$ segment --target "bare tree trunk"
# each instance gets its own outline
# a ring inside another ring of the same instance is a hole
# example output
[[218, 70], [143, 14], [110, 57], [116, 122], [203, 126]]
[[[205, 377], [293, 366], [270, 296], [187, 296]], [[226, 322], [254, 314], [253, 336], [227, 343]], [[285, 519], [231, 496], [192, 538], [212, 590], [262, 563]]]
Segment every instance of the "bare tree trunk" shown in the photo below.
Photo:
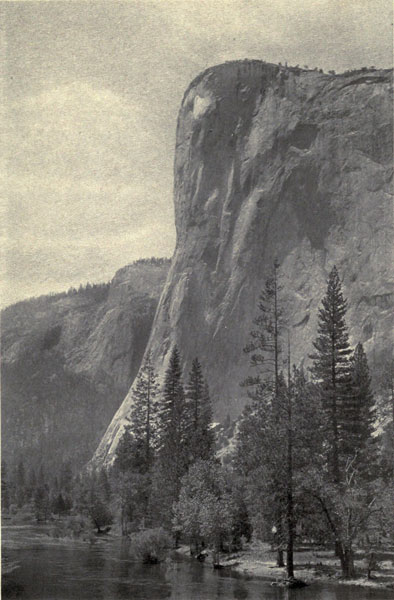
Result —
[[127, 528], [126, 524], [125, 511], [123, 503], [122, 502], [121, 511], [121, 524], [122, 536], [128, 535], [127, 534]]
[[279, 547], [278, 546], [277, 553], [277, 566], [279, 567], [283, 567], [285, 566], [283, 549]]
[[340, 554], [339, 556], [341, 565], [342, 575], [344, 578], [349, 579], [353, 578], [355, 575], [354, 559], [354, 555], [351, 542], [349, 543], [340, 543]]
[[294, 532], [295, 528], [294, 517], [293, 480], [293, 441], [292, 418], [292, 395], [290, 355], [290, 338], [288, 334], [288, 384], [287, 397], [288, 401], [287, 412], [288, 421], [287, 426], [287, 501], [286, 511], [287, 531], [288, 538], [287, 545], [287, 558], [286, 562], [287, 566], [287, 575], [289, 579], [294, 577]]
[[[278, 411], [279, 392], [279, 319], [278, 294], [278, 272], [279, 264], [275, 259], [274, 266], [274, 344], [274, 357], [275, 379], [275, 401], [276, 403], [275, 410]], [[284, 561], [283, 550], [281, 546], [283, 537], [282, 510], [279, 504], [277, 523], [278, 521], [278, 534], [277, 563], [277, 567], [284, 567], [285, 565]]]
[[294, 517], [293, 487], [292, 458], [292, 436], [290, 428], [288, 434], [287, 476], [287, 505], [286, 509], [287, 533], [288, 538], [287, 543], [287, 574], [289, 578], [294, 576]]

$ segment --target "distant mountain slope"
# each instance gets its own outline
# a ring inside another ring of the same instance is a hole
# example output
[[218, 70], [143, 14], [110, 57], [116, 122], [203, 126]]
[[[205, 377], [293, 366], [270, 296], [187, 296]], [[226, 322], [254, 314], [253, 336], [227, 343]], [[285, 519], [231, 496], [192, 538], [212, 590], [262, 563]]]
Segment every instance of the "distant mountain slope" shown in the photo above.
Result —
[[3, 459], [12, 464], [22, 455], [29, 465], [36, 467], [42, 462], [52, 471], [63, 461], [70, 460], [79, 467], [88, 460], [137, 373], [150, 333], [157, 305], [170, 263], [166, 258], [138, 261], [119, 270], [110, 283], [90, 286], [62, 294], [44, 296], [15, 304], [2, 311], [2, 444]]
[[[186, 373], [196, 355], [205, 367], [214, 402], [216, 420], [223, 421], [228, 413], [235, 417], [245, 404], [245, 391], [238, 386], [247, 373], [248, 361], [242, 350], [248, 338], [261, 289], [276, 256], [281, 264], [294, 362], [307, 362], [316, 330], [318, 308], [326, 288], [327, 275], [336, 263], [349, 304], [347, 319], [352, 343], [363, 342], [373, 369], [391, 351], [393, 320], [393, 248], [392, 177], [393, 171], [392, 70], [363, 69], [338, 75], [280, 66], [253, 59], [217, 65], [200, 74], [187, 88], [179, 113], [176, 142], [174, 196], [177, 237], [176, 249], [155, 319], [149, 345], [157, 371], [163, 375], [175, 343], [180, 348]], [[129, 392], [95, 454], [96, 463], [111, 462], [133, 403]]]

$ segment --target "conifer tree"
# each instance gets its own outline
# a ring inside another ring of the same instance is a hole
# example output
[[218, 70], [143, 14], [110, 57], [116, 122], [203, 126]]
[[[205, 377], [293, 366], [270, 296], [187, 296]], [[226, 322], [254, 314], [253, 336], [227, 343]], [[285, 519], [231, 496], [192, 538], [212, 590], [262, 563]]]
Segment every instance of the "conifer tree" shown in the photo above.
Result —
[[59, 493], [54, 499], [52, 503], [52, 509], [53, 513], [60, 515], [64, 514], [67, 510], [66, 502], [65, 501], [61, 493]]
[[376, 454], [373, 436], [376, 413], [367, 358], [361, 343], [356, 346], [350, 363], [351, 381], [351, 395], [344, 408], [344, 417], [342, 421], [344, 451], [347, 455], [356, 457], [355, 464], [365, 477], [368, 473], [373, 476], [373, 471], [376, 464]]
[[29, 474], [28, 483], [27, 490], [28, 488], [28, 494], [29, 498], [32, 498], [34, 494], [35, 490], [37, 486], [36, 475], [33, 466], [30, 470]]
[[351, 351], [345, 319], [347, 303], [343, 296], [338, 272], [335, 265], [329, 276], [326, 294], [322, 300], [322, 306], [319, 310], [318, 331], [318, 336], [314, 342], [315, 352], [309, 357], [313, 359], [312, 374], [319, 385], [323, 406], [327, 419], [328, 464], [332, 479], [336, 483], [340, 483], [340, 471], [343, 466], [344, 458], [341, 432], [344, 426], [343, 420], [346, 413], [346, 406], [349, 400], [350, 387], [350, 359]]
[[380, 396], [378, 408], [380, 425], [383, 431], [381, 439], [382, 440], [380, 461], [383, 472], [383, 476], [390, 481], [394, 481], [394, 360], [391, 355], [381, 362], [380, 368], [376, 377], [380, 392]]
[[184, 390], [181, 376], [180, 357], [178, 349], [175, 347], [171, 355], [165, 378], [159, 409], [159, 444], [158, 457], [153, 476], [153, 492], [151, 500], [152, 507], [151, 511], [156, 515], [156, 519], [159, 524], [171, 527], [172, 517], [172, 505], [178, 499], [181, 483], [181, 479], [187, 470], [188, 465], [187, 422], [187, 414]]
[[[250, 332], [251, 341], [243, 350], [250, 355], [250, 365], [255, 370], [255, 374], [245, 379], [242, 385], [248, 388], [249, 397], [258, 402], [268, 402], [273, 410], [278, 427], [279, 411], [283, 389], [280, 372], [283, 332], [285, 324], [283, 303], [281, 297], [282, 287], [279, 281], [279, 262], [275, 259], [271, 274], [267, 279], [258, 304], [259, 314], [254, 320], [255, 329]], [[279, 491], [283, 492], [282, 486], [275, 480], [274, 486], [278, 491], [275, 495], [274, 501], [276, 505], [275, 521], [278, 532], [278, 539], [282, 540], [284, 498], [280, 496]], [[284, 566], [283, 553], [280, 540], [278, 544], [278, 551], [277, 562], [278, 566]], [[278, 473], [274, 474], [276, 479]]]
[[181, 375], [180, 356], [176, 346], [171, 355], [168, 368], [166, 372], [164, 385], [159, 410], [159, 423], [160, 439], [159, 444], [161, 453], [172, 446], [176, 451], [174, 457], [177, 469], [184, 470], [184, 457], [182, 451], [182, 446], [186, 439], [187, 432], [186, 429], [187, 418], [185, 396]]
[[156, 432], [157, 397], [159, 390], [159, 386], [157, 382], [157, 376], [153, 368], [151, 353], [149, 352], [137, 377], [136, 385], [133, 390], [133, 398], [134, 402], [131, 414], [131, 425], [130, 430], [134, 438], [135, 446], [135, 451], [141, 454], [141, 466], [142, 470], [148, 470], [152, 463], [153, 457], [153, 451]]
[[275, 261], [270, 275], [267, 279], [263, 290], [260, 295], [258, 307], [259, 313], [253, 323], [257, 327], [250, 332], [251, 340], [243, 350], [250, 355], [250, 364], [253, 369], [258, 370], [256, 374], [247, 378], [242, 385], [249, 388], [248, 393], [251, 398], [261, 400], [267, 391], [276, 398], [279, 388], [280, 360], [282, 349], [282, 339], [284, 324], [284, 311], [281, 300], [282, 287], [279, 282], [279, 263]]
[[190, 455], [189, 459], [192, 463], [199, 459], [207, 460], [213, 456], [214, 436], [211, 428], [212, 418], [212, 411], [208, 385], [204, 380], [201, 364], [196, 357], [193, 361], [186, 389], [186, 407], [188, 415], [189, 442], [189, 449]]
[[[131, 426], [128, 426], [125, 430], [118, 445], [114, 462], [111, 481], [112, 487], [106, 485], [106, 491], [107, 497], [113, 489], [120, 512], [120, 518], [122, 534], [125, 535], [128, 533], [128, 522], [145, 519], [147, 511], [151, 475], [147, 468], [144, 451], [141, 454], [141, 449], [131, 433]], [[103, 498], [102, 492], [100, 497]]]
[[130, 426], [126, 427], [117, 447], [115, 456], [114, 465], [114, 470], [119, 472], [125, 474], [133, 470], [134, 462], [134, 457], [133, 453], [134, 449], [134, 441], [132, 436], [130, 432]]
[[45, 522], [49, 516], [50, 504], [49, 487], [45, 484], [38, 486], [35, 491], [34, 498], [34, 503], [35, 515], [37, 522], [43, 521]]
[[16, 475], [16, 483], [15, 487], [17, 506], [22, 507], [26, 500], [26, 482], [25, 469], [24, 464], [22, 459], [20, 459], [17, 466]]
[[68, 494], [70, 494], [72, 489], [72, 479], [73, 481], [72, 467], [70, 461], [67, 461], [62, 463], [61, 467], [60, 472], [59, 484], [61, 489]]

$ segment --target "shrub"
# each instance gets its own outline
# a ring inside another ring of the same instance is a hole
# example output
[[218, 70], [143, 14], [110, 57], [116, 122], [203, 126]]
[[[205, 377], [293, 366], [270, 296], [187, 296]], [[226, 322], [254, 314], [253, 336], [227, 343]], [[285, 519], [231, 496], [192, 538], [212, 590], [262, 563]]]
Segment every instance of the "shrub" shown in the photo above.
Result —
[[102, 528], [104, 527], [107, 529], [104, 531], [109, 531], [110, 527], [109, 527], [113, 522], [113, 517], [111, 513], [104, 503], [97, 501], [90, 509], [90, 515], [92, 522], [97, 529], [97, 533], [103, 533]]
[[17, 524], [32, 523], [34, 520], [34, 514], [30, 506], [26, 505], [20, 509], [16, 509], [16, 511], [12, 513], [11, 522], [13, 524]]
[[53, 537], [58, 539], [61, 538], [83, 538], [90, 530], [90, 524], [87, 519], [82, 516], [71, 516], [67, 518], [56, 523], [56, 525], [51, 529], [50, 534]]
[[132, 551], [137, 559], [142, 561], [145, 564], [156, 564], [164, 560], [168, 550], [172, 545], [172, 540], [168, 533], [162, 528], [155, 528], [153, 529], [147, 529], [131, 536], [132, 546]]

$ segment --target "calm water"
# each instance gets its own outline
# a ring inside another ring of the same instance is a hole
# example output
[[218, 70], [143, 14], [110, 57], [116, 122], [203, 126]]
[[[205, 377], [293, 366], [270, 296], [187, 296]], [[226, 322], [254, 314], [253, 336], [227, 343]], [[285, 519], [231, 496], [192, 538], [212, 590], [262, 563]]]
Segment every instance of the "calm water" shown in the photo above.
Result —
[[181, 600], [229, 600], [234, 599], [267, 600], [387, 600], [394, 597], [391, 591], [366, 590], [332, 585], [314, 585], [301, 590], [286, 590], [273, 587], [267, 582], [245, 578], [221, 571], [216, 571], [195, 561], [180, 559], [156, 566], [143, 566], [130, 559], [127, 543], [118, 539], [99, 540], [93, 545], [72, 541], [62, 542], [46, 537], [44, 528], [28, 526], [4, 526], [2, 534], [2, 546], [7, 558], [21, 564], [9, 577], [25, 587], [20, 599], [59, 600], [87, 599], [96, 600], [144, 600], [174, 599]]

